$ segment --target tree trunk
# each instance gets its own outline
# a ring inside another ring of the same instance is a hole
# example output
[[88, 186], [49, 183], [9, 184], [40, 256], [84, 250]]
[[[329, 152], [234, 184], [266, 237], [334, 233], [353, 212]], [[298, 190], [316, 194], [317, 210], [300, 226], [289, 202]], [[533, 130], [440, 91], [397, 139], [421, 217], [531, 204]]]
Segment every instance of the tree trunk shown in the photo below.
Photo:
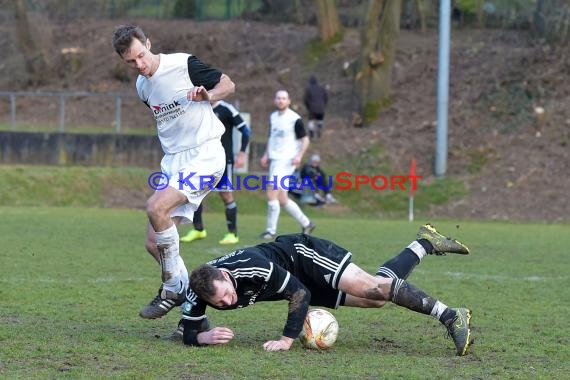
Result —
[[420, 29], [422, 33], [426, 33], [427, 31], [427, 20], [429, 8], [429, 5], [426, 0], [417, 0], [417, 9], [420, 21]]
[[[169, 19], [171, 18], [171, 14], [170, 9], [171, 11], [170, 3], [172, 3], [168, 1], [164, 1], [161, 6], [160, 9], [160, 18], [163, 19]], [[105, 3], [108, 1], [106, 0], [102, 1]]]
[[36, 84], [42, 82], [47, 70], [47, 64], [42, 50], [36, 42], [37, 40], [37, 34], [33, 31], [28, 18], [26, 0], [17, 0], [13, 3], [14, 9], [14, 13], [16, 21], [16, 34], [25, 62], [26, 71], [30, 74], [31, 81]]
[[395, 60], [396, 49], [400, 26], [401, 0], [369, 0], [361, 34], [361, 47], [359, 71], [355, 79], [360, 102], [363, 121], [367, 124], [378, 116], [380, 109], [390, 101], [392, 68]]
[[534, 25], [537, 36], [547, 39], [550, 42], [565, 43], [570, 40], [570, 6], [566, 0], [538, 0], [534, 16]]
[[305, 10], [301, 0], [295, 0], [294, 2], [295, 14], [295, 18], [297, 23], [301, 25], [305, 24], [304, 15], [304, 10]]
[[317, 15], [321, 41], [327, 41], [336, 35], [341, 32], [341, 26], [335, 1], [331, 0], [315, 0], [317, 8]]

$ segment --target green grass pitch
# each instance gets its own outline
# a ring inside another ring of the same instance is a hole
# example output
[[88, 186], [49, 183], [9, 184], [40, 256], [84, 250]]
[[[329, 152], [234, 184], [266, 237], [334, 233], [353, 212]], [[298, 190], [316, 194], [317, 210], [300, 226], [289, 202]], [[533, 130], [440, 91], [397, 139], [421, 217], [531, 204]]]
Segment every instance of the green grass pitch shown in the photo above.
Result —
[[[88, 208], [19, 208], [1, 207], [0, 212], [0, 378], [44, 379], [49, 378], [202, 378], [259, 378], [266, 379], [345, 378], [364, 379], [403, 378], [552, 379], [567, 378], [570, 371], [570, 331], [569, 226], [486, 222], [430, 221], [442, 232], [464, 241], [473, 250], [470, 256], [426, 257], [408, 280], [450, 306], [466, 305], [473, 310], [472, 331], [475, 342], [468, 356], [456, 358], [452, 341], [445, 338], [445, 329], [433, 319], [390, 305], [380, 309], [343, 308], [332, 311], [340, 325], [339, 337], [333, 349], [322, 353], [303, 349], [297, 341], [289, 352], [266, 353], [262, 348], [264, 341], [280, 337], [288, 306], [282, 302], [263, 303], [241, 310], [221, 312], [211, 310], [209, 316], [213, 325], [225, 325], [234, 329], [236, 337], [229, 345], [200, 348], [191, 348], [163, 339], [173, 331], [179, 318], [179, 310], [174, 310], [162, 320], [147, 321], [138, 317], [138, 310], [153, 297], [160, 282], [159, 267], [144, 250], [146, 219], [143, 211]], [[317, 218], [316, 236], [330, 239], [351, 250], [356, 264], [371, 272], [413, 240], [417, 229], [425, 220], [414, 223], [365, 219]], [[222, 213], [204, 213], [209, 239], [182, 245], [182, 254], [189, 268], [231, 250], [216, 244], [225, 231]], [[255, 244], [265, 222], [264, 215], [239, 215], [241, 246]], [[298, 228], [287, 214], [283, 214], [280, 221], [280, 233], [297, 232]]]

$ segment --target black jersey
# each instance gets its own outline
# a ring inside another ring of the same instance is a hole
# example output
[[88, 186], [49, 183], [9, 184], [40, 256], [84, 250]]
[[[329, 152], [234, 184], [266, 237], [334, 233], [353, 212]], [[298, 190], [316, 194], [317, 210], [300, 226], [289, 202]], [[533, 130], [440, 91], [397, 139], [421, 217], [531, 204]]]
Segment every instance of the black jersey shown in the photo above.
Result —
[[225, 131], [221, 137], [221, 141], [226, 153], [227, 163], [233, 164], [234, 160], [233, 143], [233, 129], [235, 128], [239, 130], [242, 134], [240, 151], [245, 151], [249, 142], [250, 130], [236, 108], [231, 104], [222, 100], [214, 107], [213, 111], [223, 124], [225, 127]]
[[187, 292], [187, 301], [182, 305], [185, 336], [184, 343], [193, 344], [185, 338], [192, 331], [205, 331], [208, 327], [205, 311], [207, 306], [222, 310], [241, 308], [263, 301], [287, 300], [290, 302], [287, 320], [283, 332], [284, 336], [296, 338], [300, 333], [309, 305], [324, 306], [331, 308], [338, 307], [344, 294], [337, 289], [342, 272], [350, 262], [351, 253], [329, 241], [302, 234], [279, 236], [274, 242], [260, 244], [253, 247], [237, 250], [229, 254], [213, 260], [207, 263], [229, 273], [238, 297], [236, 304], [223, 308], [212, 305], [197, 297], [190, 288]]

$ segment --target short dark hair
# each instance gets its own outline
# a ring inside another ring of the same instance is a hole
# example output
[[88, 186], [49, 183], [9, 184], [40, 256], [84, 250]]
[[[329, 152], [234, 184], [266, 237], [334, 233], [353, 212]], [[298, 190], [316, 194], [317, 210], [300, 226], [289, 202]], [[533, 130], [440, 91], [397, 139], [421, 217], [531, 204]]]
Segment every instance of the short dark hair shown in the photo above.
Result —
[[118, 54], [122, 57], [125, 52], [129, 49], [132, 43], [133, 39], [138, 39], [141, 43], [145, 44], [147, 40], [146, 36], [142, 29], [138, 26], [134, 25], [120, 25], [114, 31], [112, 43], [113, 43], [113, 47]]
[[202, 264], [191, 272], [189, 283], [190, 287], [199, 298], [206, 299], [210, 299], [215, 295], [216, 289], [214, 286], [214, 280], [223, 281], [225, 279], [221, 270], [209, 264]]

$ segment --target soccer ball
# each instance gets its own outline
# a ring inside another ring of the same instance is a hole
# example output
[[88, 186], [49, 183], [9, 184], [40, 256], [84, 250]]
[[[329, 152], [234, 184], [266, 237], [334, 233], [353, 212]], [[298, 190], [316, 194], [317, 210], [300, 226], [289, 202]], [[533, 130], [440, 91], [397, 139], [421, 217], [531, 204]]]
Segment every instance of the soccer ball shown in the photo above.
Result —
[[302, 346], [306, 348], [320, 350], [325, 350], [331, 348], [337, 339], [339, 326], [337, 321], [331, 313], [323, 309], [312, 309], [307, 314], [305, 318], [302, 331], [299, 337]]

